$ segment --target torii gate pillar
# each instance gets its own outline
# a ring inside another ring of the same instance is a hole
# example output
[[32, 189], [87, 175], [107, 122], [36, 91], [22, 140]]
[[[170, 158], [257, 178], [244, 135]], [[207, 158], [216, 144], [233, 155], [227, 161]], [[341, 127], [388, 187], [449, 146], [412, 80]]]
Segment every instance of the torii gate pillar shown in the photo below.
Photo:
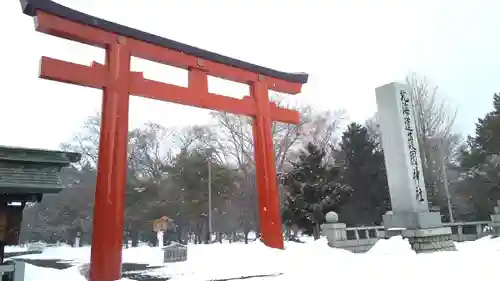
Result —
[[[253, 117], [253, 130], [257, 178], [258, 202], [262, 237], [266, 245], [276, 248], [283, 248], [283, 238], [278, 195], [273, 143], [271, 126], [273, 121], [278, 121], [297, 124], [300, 120], [298, 112], [278, 107], [269, 101], [268, 90], [292, 94], [300, 93], [303, 84], [307, 82], [308, 75], [303, 73], [296, 74], [277, 71], [210, 52], [114, 23], [79, 12], [48, 0], [21, 0], [23, 12], [35, 18], [36, 30], [43, 33], [103, 48], [107, 51], [105, 65], [93, 63], [90, 67], [45, 57], [41, 61], [40, 78], [101, 89], [103, 93], [101, 129], [93, 224], [90, 276], [91, 281], [111, 281], [120, 279], [122, 242], [124, 221], [129, 99], [130, 94], [170, 102]], [[188, 88], [146, 79], [140, 73], [130, 71], [130, 61], [133, 56], [189, 70]], [[207, 79], [208, 75], [250, 85], [252, 96], [240, 99], [209, 93]]]

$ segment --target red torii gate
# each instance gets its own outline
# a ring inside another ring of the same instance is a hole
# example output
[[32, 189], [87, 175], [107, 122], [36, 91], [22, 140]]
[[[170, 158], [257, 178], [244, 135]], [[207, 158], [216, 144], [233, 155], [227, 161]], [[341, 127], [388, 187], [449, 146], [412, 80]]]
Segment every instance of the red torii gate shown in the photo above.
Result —
[[[103, 89], [102, 118], [94, 212], [90, 275], [91, 281], [112, 281], [120, 278], [124, 212], [129, 99], [130, 94], [148, 98], [253, 117], [253, 131], [260, 221], [263, 241], [266, 245], [276, 248], [283, 248], [282, 226], [278, 198], [275, 162], [271, 126], [272, 121], [298, 123], [300, 117], [297, 111], [280, 108], [268, 100], [268, 89], [295, 95], [300, 92], [303, 84], [307, 82], [308, 75], [304, 73], [292, 74], [266, 68], [210, 52], [114, 23], [85, 14], [48, 0], [20, 0], [24, 14], [35, 17], [36, 30], [51, 35], [103, 48], [106, 52], [105, 66], [94, 62], [90, 67], [46, 57], [41, 57], [40, 78], [95, 88]], [[130, 72], [131, 55], [137, 57], [181, 68], [188, 70], [188, 88], [147, 79], [139, 72]], [[250, 85], [252, 96], [239, 99], [209, 93], [207, 75], [213, 76]]]

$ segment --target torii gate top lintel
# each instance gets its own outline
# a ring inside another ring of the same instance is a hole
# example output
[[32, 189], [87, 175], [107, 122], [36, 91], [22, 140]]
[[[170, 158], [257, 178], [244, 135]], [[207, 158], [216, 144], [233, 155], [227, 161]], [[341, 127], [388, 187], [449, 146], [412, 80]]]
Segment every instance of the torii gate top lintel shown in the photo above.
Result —
[[[59, 17], [70, 21], [79, 23], [101, 29], [108, 32], [156, 45], [209, 61], [238, 68], [253, 73], [266, 76], [282, 82], [287, 82], [296, 86], [291, 90], [292, 87], [281, 87], [277, 85], [275, 90], [290, 94], [295, 94], [300, 92], [301, 88], [297, 86], [307, 83], [308, 78], [308, 74], [304, 73], [289, 73], [280, 71], [257, 65], [215, 53], [182, 43], [112, 22], [86, 14], [49, 0], [20, 0], [22, 8], [24, 14], [34, 17], [39, 16], [39, 11]], [[97, 45], [103, 42], [91, 42]], [[57, 33], [57, 30], [53, 30], [52, 33]], [[60, 36], [63, 34], [55, 34], [54, 35]], [[49, 34], [52, 32], [46, 29]], [[273, 89], [273, 85], [269, 88]]]

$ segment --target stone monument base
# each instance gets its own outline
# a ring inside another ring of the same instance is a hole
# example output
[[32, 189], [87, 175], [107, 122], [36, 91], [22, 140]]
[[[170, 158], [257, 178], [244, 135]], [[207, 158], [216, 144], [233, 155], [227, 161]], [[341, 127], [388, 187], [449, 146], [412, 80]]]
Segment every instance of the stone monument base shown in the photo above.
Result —
[[403, 212], [389, 212], [383, 216], [383, 224], [386, 229], [398, 228], [411, 229], [417, 229], [438, 228], [442, 226], [441, 216], [439, 212]]
[[452, 251], [456, 250], [455, 244], [451, 237], [452, 233], [451, 228], [442, 226], [441, 216], [439, 212], [430, 212], [389, 212], [383, 216], [383, 221], [385, 229], [398, 229], [403, 237], [408, 239], [413, 250], [418, 253], [424, 253], [440, 251]]
[[455, 251], [456, 249], [455, 244], [451, 236], [452, 232], [450, 227], [442, 227], [438, 228], [421, 229], [409, 230], [405, 230], [402, 232], [402, 236], [408, 239], [410, 243], [413, 250], [417, 253], [427, 253], [441, 251]]

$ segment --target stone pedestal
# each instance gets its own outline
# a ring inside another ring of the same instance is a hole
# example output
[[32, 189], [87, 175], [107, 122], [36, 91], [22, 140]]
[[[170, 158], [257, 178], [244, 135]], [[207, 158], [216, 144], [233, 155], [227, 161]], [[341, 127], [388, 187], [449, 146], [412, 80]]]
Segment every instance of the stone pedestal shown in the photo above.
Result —
[[392, 212], [383, 216], [383, 220], [384, 226], [389, 234], [391, 229], [397, 229], [401, 236], [408, 239], [412, 247], [417, 253], [422, 253], [440, 251], [451, 251], [456, 250], [454, 242], [452, 239], [452, 231], [450, 227], [443, 227], [440, 214], [439, 212], [402, 212], [392, 213]]
[[398, 229], [403, 237], [407, 238], [416, 252], [429, 252], [455, 249], [454, 243], [451, 239], [451, 228], [443, 228], [440, 213], [429, 210], [420, 154], [413, 102], [413, 98], [405, 85], [397, 83], [390, 83], [376, 89], [376, 97], [380, 124], [382, 145], [384, 150], [384, 158], [386, 167], [391, 201], [392, 211], [382, 217], [386, 229]]
[[405, 230], [402, 232], [402, 236], [408, 239], [410, 243], [413, 250], [418, 253], [424, 253], [440, 251], [455, 251], [456, 249], [455, 244], [451, 237], [452, 232], [450, 227], [438, 227], [440, 228], [421, 229], [409, 230]]
[[321, 226], [321, 230], [323, 235], [327, 237], [328, 245], [331, 247], [341, 247], [342, 243], [347, 240], [346, 224], [338, 222], [338, 215], [334, 212], [328, 212], [326, 215], [326, 223]]
[[492, 227], [496, 235], [500, 236], [500, 200], [497, 201], [497, 206], [494, 207], [494, 211], [492, 215], [490, 215], [491, 220], [492, 222], [488, 225], [491, 227]]
[[441, 216], [439, 212], [434, 212], [424, 211], [418, 212], [400, 211], [398, 212], [389, 212], [383, 216], [383, 224], [386, 229], [393, 228], [415, 229], [424, 228], [424, 229], [431, 228], [438, 228], [442, 226]]

